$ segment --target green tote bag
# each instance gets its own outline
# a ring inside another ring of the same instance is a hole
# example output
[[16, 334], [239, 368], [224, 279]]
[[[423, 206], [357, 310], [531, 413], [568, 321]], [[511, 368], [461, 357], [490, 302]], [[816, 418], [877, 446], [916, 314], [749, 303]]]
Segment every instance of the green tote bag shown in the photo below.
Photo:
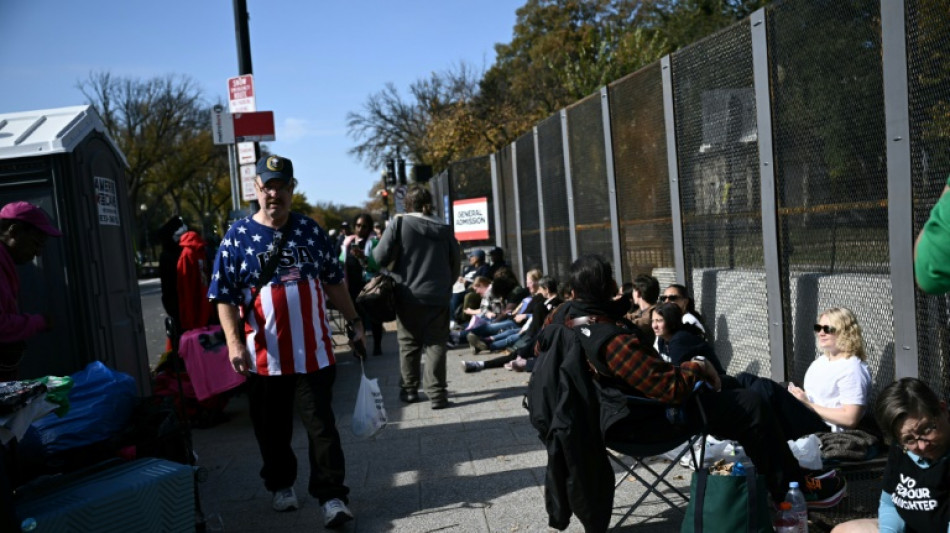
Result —
[[710, 475], [706, 468], [693, 473], [690, 489], [690, 499], [680, 533], [774, 533], [769, 512], [767, 493], [764, 476], [755, 474], [755, 468], [750, 468], [746, 475], [732, 476]]

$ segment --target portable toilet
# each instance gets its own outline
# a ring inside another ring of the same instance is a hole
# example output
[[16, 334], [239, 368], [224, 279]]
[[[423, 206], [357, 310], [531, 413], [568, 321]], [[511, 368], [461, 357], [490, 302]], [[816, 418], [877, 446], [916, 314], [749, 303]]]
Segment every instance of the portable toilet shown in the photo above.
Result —
[[41, 206], [64, 235], [60, 238], [48, 238], [41, 257], [17, 268], [21, 282], [19, 301], [21, 312], [50, 314], [53, 328], [30, 339], [20, 366], [20, 379], [52, 375], [70, 375], [96, 360], [136, 378], [142, 396], [150, 393], [149, 372], [142, 313], [133, 255], [131, 219], [127, 193], [126, 159], [107, 132], [94, 107], [87, 105], [43, 110], [0, 114], [0, 205], [22, 200]]

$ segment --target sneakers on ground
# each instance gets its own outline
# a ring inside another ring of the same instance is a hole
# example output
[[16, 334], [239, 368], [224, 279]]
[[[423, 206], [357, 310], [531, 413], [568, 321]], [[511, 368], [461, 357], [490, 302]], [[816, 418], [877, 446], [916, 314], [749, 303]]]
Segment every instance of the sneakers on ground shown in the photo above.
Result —
[[805, 476], [805, 486], [802, 491], [805, 497], [808, 508], [823, 509], [833, 507], [837, 505], [844, 497], [847, 491], [847, 485], [843, 476], [838, 475], [833, 472], [822, 474], [818, 477], [810, 476]]
[[484, 363], [480, 361], [461, 361], [463, 369], [466, 373], [469, 373], [481, 371], [484, 367]]
[[473, 333], [468, 333], [466, 337], [473, 350], [473, 354], [477, 355], [482, 351], [489, 351], [489, 346], [482, 339]]
[[324, 522], [325, 527], [330, 528], [336, 527], [348, 521], [353, 519], [353, 514], [341, 500], [337, 499], [331, 499], [323, 504]]
[[275, 491], [272, 502], [272, 506], [275, 511], [282, 512], [297, 509], [299, 506], [297, 498], [293, 487], [289, 487]]

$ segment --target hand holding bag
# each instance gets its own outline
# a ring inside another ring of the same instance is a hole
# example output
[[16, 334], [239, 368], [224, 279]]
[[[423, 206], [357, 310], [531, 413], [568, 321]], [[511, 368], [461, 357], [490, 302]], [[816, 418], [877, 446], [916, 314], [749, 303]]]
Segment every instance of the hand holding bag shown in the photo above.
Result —
[[387, 425], [387, 417], [382, 396], [376, 380], [367, 378], [361, 362], [361, 381], [352, 418], [352, 431], [357, 437], [366, 438], [373, 437]]
[[690, 488], [690, 498], [680, 533], [774, 533], [769, 512], [767, 490], [764, 476], [757, 475], [754, 467], [749, 467], [745, 475], [711, 475], [708, 469], [702, 468], [693, 473]]

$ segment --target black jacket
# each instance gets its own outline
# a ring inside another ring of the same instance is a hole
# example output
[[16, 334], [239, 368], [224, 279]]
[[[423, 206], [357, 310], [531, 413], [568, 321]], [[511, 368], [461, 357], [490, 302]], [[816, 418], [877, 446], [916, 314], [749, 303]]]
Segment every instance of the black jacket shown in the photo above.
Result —
[[545, 501], [551, 527], [562, 530], [568, 527], [571, 515], [576, 515], [588, 533], [607, 531], [611, 517], [614, 491], [614, 476], [603, 439], [601, 395], [595, 382], [579, 334], [563, 325], [564, 318], [585, 315], [587, 310], [581, 310], [569, 303], [557, 309], [552, 323], [542, 329], [538, 338], [539, 355], [531, 376], [527, 401], [531, 421], [548, 450], [548, 462], [545, 483]]

